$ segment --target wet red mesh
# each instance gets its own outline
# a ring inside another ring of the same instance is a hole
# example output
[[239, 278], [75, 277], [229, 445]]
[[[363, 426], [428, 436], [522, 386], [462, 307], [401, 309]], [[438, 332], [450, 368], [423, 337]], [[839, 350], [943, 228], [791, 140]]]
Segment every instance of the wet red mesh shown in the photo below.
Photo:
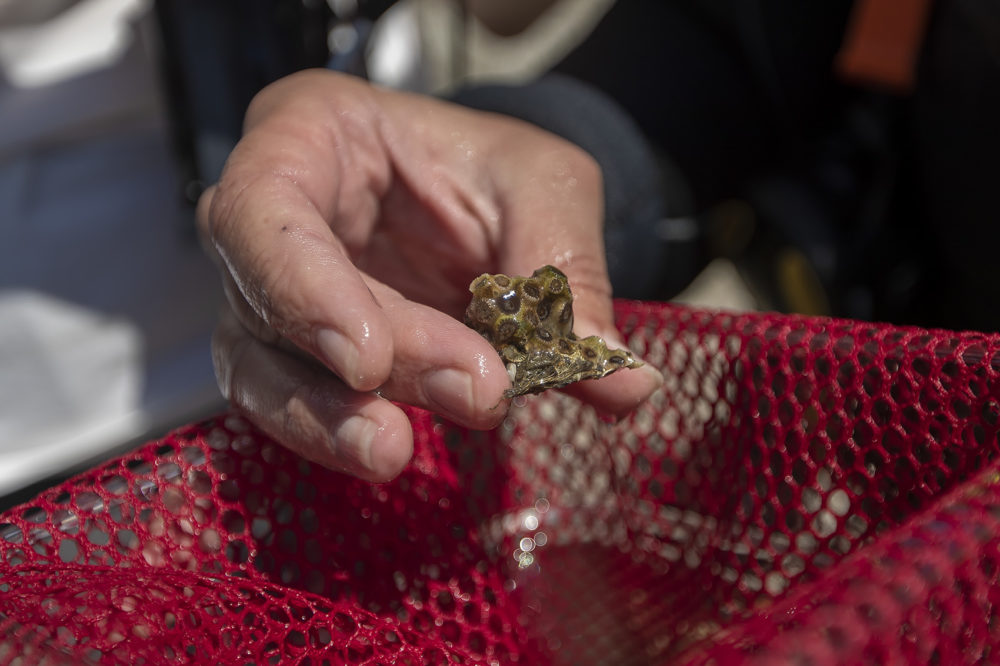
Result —
[[0, 663], [216, 663], [479, 664], [977, 663], [997, 660], [1000, 548], [1000, 484], [996, 460], [1000, 414], [1000, 337], [774, 315], [716, 314], [661, 304], [618, 303], [619, 324], [632, 349], [663, 370], [666, 387], [629, 419], [614, 425], [560, 393], [522, 399], [495, 432], [469, 432], [414, 410], [416, 460], [397, 481], [376, 487], [311, 465], [274, 444], [234, 414], [186, 427], [72, 480], [0, 516]]

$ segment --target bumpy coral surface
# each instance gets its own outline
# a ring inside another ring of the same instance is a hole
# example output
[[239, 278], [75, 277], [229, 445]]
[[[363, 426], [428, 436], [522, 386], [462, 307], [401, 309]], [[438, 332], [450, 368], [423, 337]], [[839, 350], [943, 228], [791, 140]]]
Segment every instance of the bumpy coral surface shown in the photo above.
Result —
[[603, 377], [622, 368], [633, 368], [642, 365], [628, 350], [609, 349], [602, 338], [593, 335], [582, 339], [573, 334], [572, 294], [566, 275], [554, 267], [548, 265], [538, 269], [529, 277], [483, 274], [474, 280], [469, 287], [473, 297], [466, 311], [464, 321], [491, 343], [506, 363], [514, 387], [505, 392], [505, 398], [562, 387], [579, 380]]

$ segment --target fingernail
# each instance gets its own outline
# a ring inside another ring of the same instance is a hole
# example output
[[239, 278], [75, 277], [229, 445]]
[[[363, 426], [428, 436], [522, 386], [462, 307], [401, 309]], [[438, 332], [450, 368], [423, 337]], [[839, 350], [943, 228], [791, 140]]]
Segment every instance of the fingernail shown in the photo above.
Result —
[[354, 344], [344, 335], [332, 329], [322, 329], [316, 334], [317, 344], [321, 353], [337, 374], [347, 383], [353, 385], [358, 379], [359, 352]]
[[661, 371], [647, 362], [643, 365], [636, 369], [637, 370], [644, 373], [653, 383], [655, 388], [659, 388], [664, 383], [664, 379]]
[[453, 415], [460, 418], [467, 418], [473, 413], [473, 397], [471, 376], [466, 372], [455, 369], [444, 369], [434, 371], [425, 376], [423, 385], [426, 396], [436, 410], [447, 415]]
[[372, 470], [372, 460], [371, 449], [378, 427], [376, 423], [362, 416], [354, 415], [343, 421], [337, 428], [334, 434], [332, 445], [334, 457], [348, 472], [355, 473]]

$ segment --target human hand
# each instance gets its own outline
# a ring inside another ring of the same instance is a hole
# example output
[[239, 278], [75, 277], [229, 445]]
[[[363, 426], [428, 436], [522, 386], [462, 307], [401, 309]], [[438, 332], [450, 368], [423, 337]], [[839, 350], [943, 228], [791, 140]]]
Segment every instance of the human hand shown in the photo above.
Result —
[[[309, 459], [369, 480], [385, 480], [399, 473], [412, 454], [412, 434], [407, 417], [391, 400], [430, 409], [462, 425], [479, 430], [496, 426], [504, 417], [503, 391], [511, 386], [503, 363], [490, 344], [460, 321], [472, 279], [483, 272], [529, 275], [536, 267], [551, 263], [566, 272], [575, 294], [576, 332], [604, 336], [612, 346], [622, 346], [614, 327], [601, 231], [602, 196], [599, 170], [587, 154], [560, 139], [519, 121], [466, 109], [429, 98], [375, 88], [358, 79], [323, 71], [308, 71], [285, 78], [259, 93], [247, 112], [244, 137], [231, 154], [221, 178], [199, 201], [198, 222], [205, 244], [220, 262], [229, 303], [213, 339], [213, 356], [222, 392], [271, 436]], [[575, 385], [574, 394], [612, 416], [627, 413], [651, 394], [661, 382], [658, 372], [646, 367]]]

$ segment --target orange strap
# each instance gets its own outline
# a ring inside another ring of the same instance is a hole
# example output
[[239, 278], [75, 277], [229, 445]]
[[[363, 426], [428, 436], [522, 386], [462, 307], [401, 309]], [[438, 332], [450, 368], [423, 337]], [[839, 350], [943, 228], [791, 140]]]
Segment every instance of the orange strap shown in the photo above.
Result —
[[835, 71], [847, 81], [899, 93], [911, 92], [915, 83], [917, 62], [930, 12], [931, 0], [856, 0], [848, 25], [845, 39], [835, 61]]

